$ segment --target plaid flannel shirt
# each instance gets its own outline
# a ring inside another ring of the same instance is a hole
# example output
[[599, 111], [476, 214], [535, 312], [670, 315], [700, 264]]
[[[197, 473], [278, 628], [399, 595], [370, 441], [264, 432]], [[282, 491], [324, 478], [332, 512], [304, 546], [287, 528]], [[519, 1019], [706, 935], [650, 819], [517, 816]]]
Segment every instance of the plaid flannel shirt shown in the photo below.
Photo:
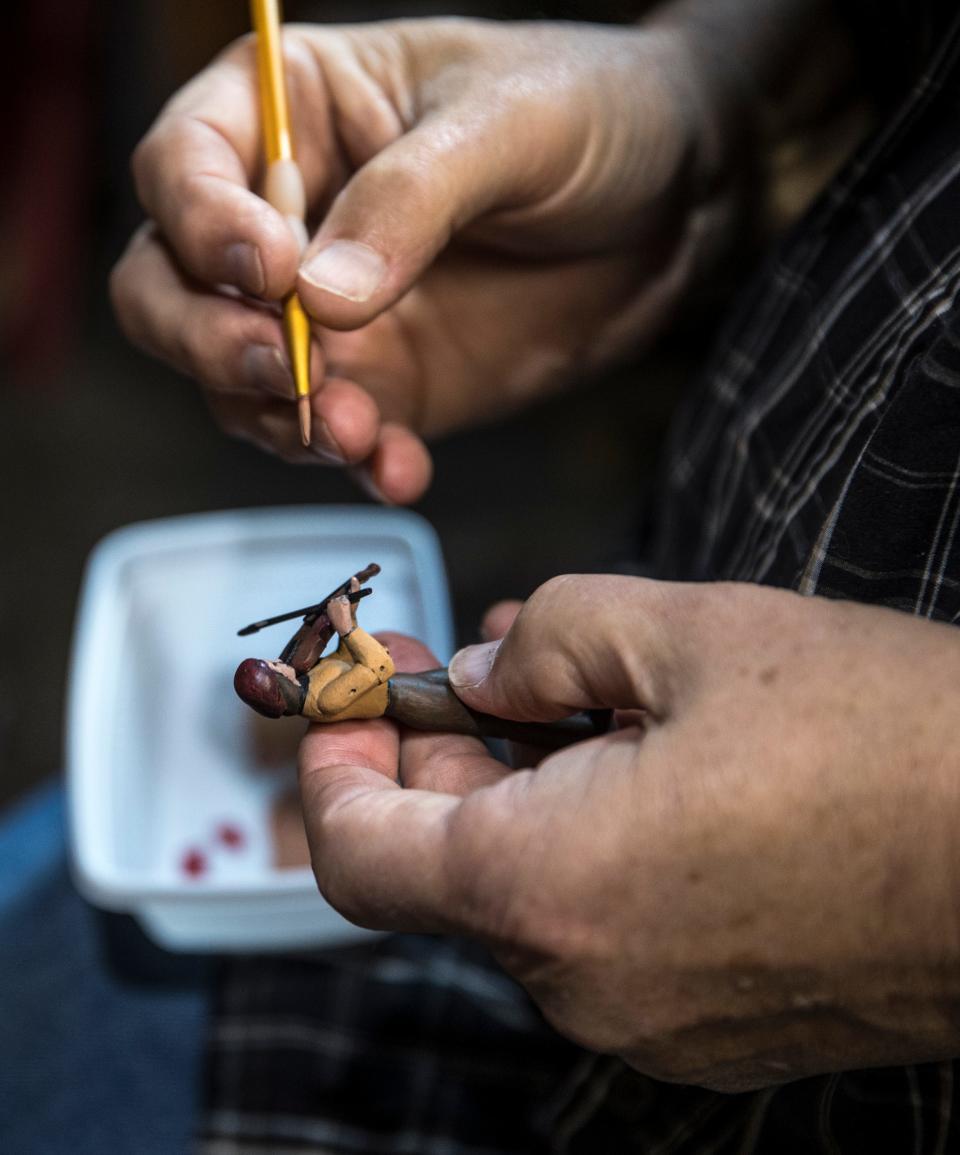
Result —
[[[658, 561], [662, 576], [758, 582], [889, 606], [952, 623], [960, 617], [960, 21], [955, 2], [858, 4], [889, 110], [885, 125], [858, 153], [748, 288], [675, 432], [666, 477]], [[882, 1152], [939, 1155], [960, 1151], [960, 1111], [955, 1110], [956, 1062], [829, 1075], [751, 1094], [723, 1096], [700, 1089], [657, 1084], [613, 1059], [582, 1052], [547, 1029], [523, 994], [474, 945], [396, 935], [367, 946], [301, 958], [236, 960], [227, 965], [212, 1030], [201, 1150], [207, 1155], [253, 1155], [258, 1152], [430, 1155], [814, 1155], [871, 1155]]]

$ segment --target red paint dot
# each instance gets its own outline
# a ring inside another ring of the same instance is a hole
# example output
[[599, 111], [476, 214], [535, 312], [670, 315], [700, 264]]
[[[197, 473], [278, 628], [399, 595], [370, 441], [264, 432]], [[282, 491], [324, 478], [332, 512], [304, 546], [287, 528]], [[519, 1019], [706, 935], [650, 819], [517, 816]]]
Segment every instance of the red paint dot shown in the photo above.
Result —
[[217, 838], [219, 842], [230, 849], [239, 850], [245, 845], [246, 839], [242, 830], [232, 824], [224, 823], [219, 826], [217, 830]]
[[206, 872], [208, 867], [206, 856], [199, 850], [193, 849], [186, 852], [181, 859], [181, 868], [183, 873], [189, 877], [194, 878], [198, 878]]

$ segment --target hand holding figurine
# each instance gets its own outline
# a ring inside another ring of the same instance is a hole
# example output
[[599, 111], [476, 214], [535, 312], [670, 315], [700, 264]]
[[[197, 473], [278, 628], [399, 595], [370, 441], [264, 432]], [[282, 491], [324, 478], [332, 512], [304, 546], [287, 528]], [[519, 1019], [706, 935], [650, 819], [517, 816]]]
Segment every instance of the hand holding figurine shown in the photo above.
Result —
[[[953, 629], [885, 610], [743, 585], [674, 585], [617, 577], [567, 577], [547, 583], [519, 612], [502, 641], [464, 650], [451, 662], [450, 677], [468, 706], [504, 717], [541, 722], [602, 705], [621, 710], [622, 729], [551, 755], [534, 768], [510, 773], [472, 737], [398, 733], [387, 722], [310, 730], [300, 751], [301, 787], [315, 871], [322, 891], [347, 917], [373, 928], [467, 933], [487, 941], [561, 1032], [593, 1049], [619, 1054], [638, 1069], [660, 1078], [737, 1091], [833, 1070], [936, 1059], [956, 1053], [955, 986], [960, 950], [954, 879], [959, 849], [960, 780], [952, 700], [941, 688], [960, 680], [960, 647]], [[513, 610], [500, 607], [493, 630], [506, 628]]]

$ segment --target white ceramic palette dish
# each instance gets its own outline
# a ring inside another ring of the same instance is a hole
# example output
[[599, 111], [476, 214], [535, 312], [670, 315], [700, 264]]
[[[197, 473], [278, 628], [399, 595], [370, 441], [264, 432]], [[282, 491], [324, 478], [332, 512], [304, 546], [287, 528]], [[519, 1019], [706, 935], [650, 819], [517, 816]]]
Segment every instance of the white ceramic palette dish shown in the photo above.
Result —
[[296, 781], [290, 740], [270, 750], [273, 726], [300, 726], [299, 721], [273, 723], [260, 719], [237, 699], [232, 688], [233, 670], [244, 657], [274, 657], [298, 624], [295, 620], [243, 639], [236, 632], [245, 623], [314, 602], [372, 560], [383, 566], [360, 610], [365, 628], [398, 630], [422, 638], [445, 663], [454, 644], [448, 594], [437, 537], [424, 520], [406, 511], [344, 507], [299, 507], [204, 514], [140, 524], [117, 531], [99, 543], [89, 560], [77, 618], [68, 703], [67, 758], [72, 859], [79, 888], [97, 906], [133, 913], [152, 937], [168, 949], [199, 951], [294, 949], [334, 943], [363, 933], [347, 923], [320, 898], [308, 868], [277, 869], [269, 821], [274, 802]]

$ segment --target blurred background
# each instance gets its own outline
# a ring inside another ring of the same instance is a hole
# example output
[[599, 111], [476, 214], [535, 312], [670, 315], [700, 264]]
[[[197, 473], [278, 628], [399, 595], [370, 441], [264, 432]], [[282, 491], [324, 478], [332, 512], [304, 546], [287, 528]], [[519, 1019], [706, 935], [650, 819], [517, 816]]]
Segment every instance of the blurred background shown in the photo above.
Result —
[[[85, 557], [103, 534], [129, 522], [203, 510], [296, 503], [348, 503], [366, 500], [335, 470], [290, 467], [219, 433], [192, 384], [128, 348], [112, 320], [106, 296], [107, 273], [140, 219], [128, 173], [129, 154], [167, 97], [249, 24], [245, 0], [165, 1], [36, 0], [11, 8], [8, 43], [15, 45], [0, 75], [6, 121], [0, 207], [0, 368], [4, 409], [0, 422], [0, 458], [6, 496], [0, 508], [0, 806], [60, 769], [65, 682], [74, 610]], [[416, 509], [435, 526], [443, 543], [460, 641], [473, 639], [482, 609], [495, 598], [525, 595], [555, 572], [623, 569], [635, 557], [665, 424], [679, 385], [687, 380], [709, 335], [686, 335], [682, 346], [617, 371], [588, 394], [573, 392], [503, 426], [449, 439], [436, 447], [435, 485]], [[339, 21], [441, 12], [508, 17], [556, 17], [614, 21], [634, 18], [644, 5], [561, 0], [534, 8], [518, 0], [442, 6], [429, 0], [289, 3], [286, 19]]]

